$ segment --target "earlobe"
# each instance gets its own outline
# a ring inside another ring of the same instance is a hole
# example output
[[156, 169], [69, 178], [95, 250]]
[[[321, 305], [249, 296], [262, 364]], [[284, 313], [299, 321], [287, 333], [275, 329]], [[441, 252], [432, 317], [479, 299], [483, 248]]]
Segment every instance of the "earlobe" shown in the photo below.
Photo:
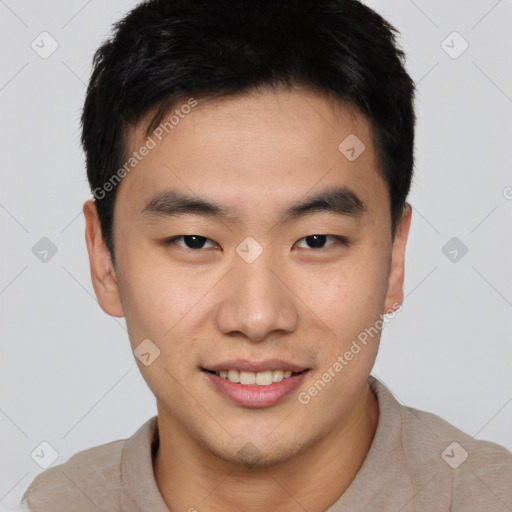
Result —
[[124, 315], [120, 298], [118, 284], [117, 276], [112, 262], [110, 253], [104, 241], [96, 205], [94, 200], [87, 200], [83, 206], [83, 210], [86, 222], [85, 238], [89, 257], [91, 277], [94, 290], [99, 303], [104, 312], [112, 316], [119, 317], [123, 317]]
[[385, 304], [385, 313], [390, 313], [397, 310], [402, 305], [404, 296], [403, 288], [405, 269], [405, 253], [412, 214], [412, 206], [406, 202], [402, 216], [398, 224], [395, 238], [393, 242], [391, 268], [389, 277], [388, 288]]

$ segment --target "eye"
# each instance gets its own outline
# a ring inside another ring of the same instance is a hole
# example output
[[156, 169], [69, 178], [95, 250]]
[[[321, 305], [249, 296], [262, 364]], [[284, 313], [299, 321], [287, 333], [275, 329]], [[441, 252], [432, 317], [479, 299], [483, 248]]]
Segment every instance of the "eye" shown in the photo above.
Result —
[[[190, 249], [194, 250], [203, 249], [206, 241], [209, 241], [215, 244], [212, 240], [198, 235], [181, 235], [168, 239], [164, 241], [165, 245], [178, 245], [186, 249]], [[180, 244], [177, 244], [177, 240], [183, 239], [184, 246]]]
[[[325, 249], [329, 247], [338, 245], [345, 246], [349, 245], [347, 237], [321, 234], [315, 234], [303, 238], [298, 241], [297, 244], [304, 241], [310, 246], [305, 249], [311, 249], [316, 250]], [[177, 245], [185, 249], [190, 249], [196, 251], [207, 248], [204, 243], [210, 242], [214, 248], [217, 244], [210, 239], [197, 235], [179, 235], [163, 241], [166, 246]], [[331, 238], [332, 243], [325, 245], [327, 239]], [[182, 240], [184, 243], [177, 243]]]
[[[342, 245], [344, 246], [348, 245], [348, 241], [345, 237], [341, 236], [330, 235], [320, 234], [314, 234], [300, 239], [297, 243], [302, 241], [306, 241], [311, 246], [305, 248], [316, 249], [323, 249], [327, 247], [338, 245]], [[334, 240], [334, 242], [326, 246], [325, 247], [325, 242], [328, 237]]]

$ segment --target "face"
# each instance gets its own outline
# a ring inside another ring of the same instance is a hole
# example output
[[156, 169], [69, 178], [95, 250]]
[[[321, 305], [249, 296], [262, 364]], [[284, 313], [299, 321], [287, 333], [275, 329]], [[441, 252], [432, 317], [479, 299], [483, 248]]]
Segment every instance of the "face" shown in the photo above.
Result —
[[[299, 89], [276, 91], [264, 89], [243, 96], [205, 101], [190, 109], [177, 107], [181, 114], [166, 137], [152, 137], [156, 144], [120, 183], [114, 212], [116, 268], [111, 267], [92, 201], [84, 205], [93, 284], [103, 310], [114, 316], [125, 316], [133, 351], [145, 352], [145, 364], [138, 362], [141, 373], [156, 397], [160, 420], [220, 459], [240, 463], [270, 464], [285, 460], [346, 425], [364, 389], [378, 349], [380, 331], [363, 341], [365, 329], [382, 326], [382, 314], [395, 310], [402, 303], [403, 261], [410, 214], [404, 217], [393, 243], [390, 230], [390, 207], [386, 185], [379, 173], [369, 124], [360, 113], [319, 93]], [[147, 143], [143, 121], [128, 134], [127, 145], [131, 153]], [[357, 157], [361, 144], [354, 145], [354, 134], [366, 147]], [[212, 371], [229, 371], [232, 381]], [[339, 145], [350, 135], [351, 144]]]

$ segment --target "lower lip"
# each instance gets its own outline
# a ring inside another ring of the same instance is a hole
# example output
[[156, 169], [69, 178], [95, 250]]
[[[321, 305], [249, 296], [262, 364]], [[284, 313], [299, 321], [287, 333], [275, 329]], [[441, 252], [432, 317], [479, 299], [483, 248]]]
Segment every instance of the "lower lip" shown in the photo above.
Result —
[[202, 372], [209, 380], [209, 381], [220, 394], [240, 406], [256, 408], [259, 407], [268, 407], [276, 404], [297, 389], [303, 382], [308, 371], [293, 375], [279, 382], [273, 383], [267, 386], [253, 385], [245, 385], [236, 383], [212, 373], [203, 370]]

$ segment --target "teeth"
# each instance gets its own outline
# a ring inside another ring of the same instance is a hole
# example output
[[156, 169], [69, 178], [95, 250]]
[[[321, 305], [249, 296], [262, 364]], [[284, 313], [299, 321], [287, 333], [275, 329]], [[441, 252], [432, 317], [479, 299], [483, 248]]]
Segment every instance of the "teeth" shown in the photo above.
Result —
[[272, 378], [273, 382], [278, 382], [282, 380], [284, 376], [284, 372], [280, 370], [276, 370], [272, 372]]
[[228, 379], [233, 382], [236, 383], [240, 382], [239, 376], [239, 372], [236, 370], [229, 370], [227, 376]]
[[220, 372], [216, 372], [216, 374], [223, 378], [230, 380], [231, 382], [238, 383], [245, 385], [254, 385], [267, 386], [281, 381], [285, 378], [291, 377], [293, 371], [281, 371], [283, 370], [265, 371], [256, 373], [247, 371], [229, 370], [230, 371], [222, 370]]
[[242, 371], [239, 374], [239, 376], [240, 384], [249, 385], [254, 385], [256, 382], [256, 374], [252, 372]]
[[260, 372], [256, 374], [255, 375], [255, 380], [256, 384], [260, 385], [264, 385], [264, 386], [272, 384], [273, 380], [273, 372], [271, 371], [263, 371], [265, 372]]

